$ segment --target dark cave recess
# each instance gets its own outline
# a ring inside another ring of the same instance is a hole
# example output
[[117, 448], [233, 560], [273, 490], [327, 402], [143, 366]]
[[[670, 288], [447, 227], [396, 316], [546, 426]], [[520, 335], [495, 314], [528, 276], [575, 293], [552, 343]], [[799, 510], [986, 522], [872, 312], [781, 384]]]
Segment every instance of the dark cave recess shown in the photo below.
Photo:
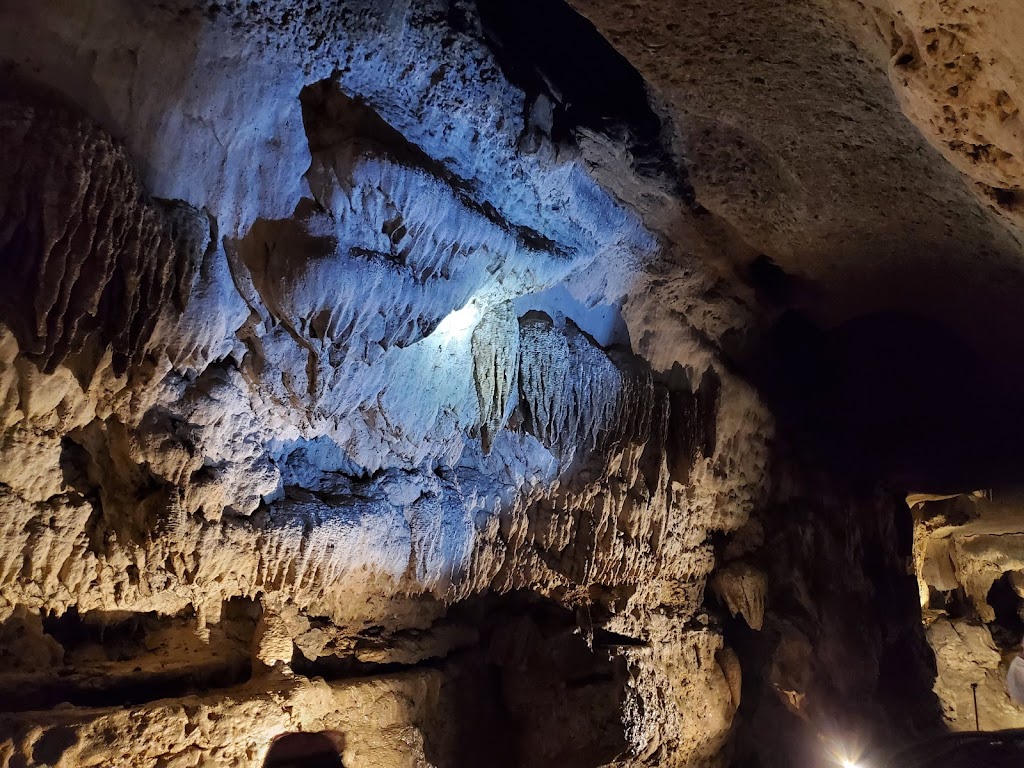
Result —
[[576, 131], [582, 128], [626, 142], [636, 171], [643, 176], [664, 180], [678, 197], [697, 210], [693, 189], [682, 166], [675, 160], [661, 119], [652, 106], [645, 81], [632, 64], [609, 43], [594, 26], [567, 3], [560, 0], [523, 0], [514, 4], [497, 0], [475, 0], [485, 34], [508, 80], [523, 90], [529, 104], [541, 94], [551, 99], [553, 106], [551, 137], [556, 143], [572, 142]]
[[1019, 467], [1024, 463], [1024, 403], [1018, 395], [1024, 387], [1024, 361], [1010, 356], [992, 358], [940, 319], [907, 310], [865, 312], [831, 327], [818, 322], [809, 308], [815, 300], [808, 285], [786, 274], [765, 256], [753, 261], [746, 275], [773, 316], [763, 333], [751, 335], [724, 351], [733, 369], [756, 384], [776, 415], [780, 429], [813, 460], [868, 487], [880, 481], [908, 492], [958, 493], [980, 488], [1009, 488], [1018, 484]]
[[280, 736], [272, 743], [263, 768], [344, 768], [339, 746], [341, 739], [340, 735], [331, 733], [289, 733]]

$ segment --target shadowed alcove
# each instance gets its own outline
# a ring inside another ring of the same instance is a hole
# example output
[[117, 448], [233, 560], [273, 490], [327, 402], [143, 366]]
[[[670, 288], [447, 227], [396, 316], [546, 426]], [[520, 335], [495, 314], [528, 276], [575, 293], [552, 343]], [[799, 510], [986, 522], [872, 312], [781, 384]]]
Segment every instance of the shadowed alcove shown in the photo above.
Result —
[[276, 738], [269, 751], [264, 764], [265, 768], [336, 768], [344, 768], [340, 753], [340, 738], [337, 734], [321, 733], [287, 733]]

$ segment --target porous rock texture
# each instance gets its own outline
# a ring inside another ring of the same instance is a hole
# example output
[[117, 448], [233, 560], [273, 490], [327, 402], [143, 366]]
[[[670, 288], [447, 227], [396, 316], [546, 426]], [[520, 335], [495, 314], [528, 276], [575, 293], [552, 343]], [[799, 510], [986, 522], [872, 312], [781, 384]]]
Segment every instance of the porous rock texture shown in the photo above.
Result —
[[[921, 531], [893, 490], [955, 482], [975, 469], [957, 440], [1015, 390], [1018, 342], [991, 339], [991, 328], [1021, 319], [1024, 266], [1011, 204], [1015, 182], [1012, 43], [954, 29], [958, 47], [984, 46], [992, 59], [952, 96], [978, 106], [939, 131], [930, 99], [946, 85], [930, 19], [952, 4], [752, 1], [676, 4], [562, 3], [437, 0], [242, 3], [0, 0], [0, 698], [0, 766], [259, 766], [282, 734], [327, 732], [346, 766], [811, 766], [852, 735], [888, 747], [963, 720], [946, 690], [958, 686], [953, 614], [923, 628], [911, 565], [926, 582]], [[976, 406], [944, 423], [925, 402], [904, 410], [939, 368], [929, 355], [965, 353], [964, 376], [943, 378], [934, 399], [967, 393]], [[990, 572], [972, 564], [959, 581], [974, 604]], [[886, 385], [894, 359], [910, 348], [909, 376]], [[1021, 408], [989, 430], [1009, 435]], [[986, 645], [976, 663], [996, 671]]]
[[972, 3], [921, 1], [865, 4], [864, 11], [872, 16], [880, 35], [890, 42], [889, 74], [904, 111], [951, 163], [973, 181], [975, 190], [987, 205], [1020, 227], [1021, 223], [1021, 189], [1024, 179], [1020, 148], [1024, 137], [1019, 106], [1021, 96], [1020, 72], [1024, 57], [1020, 42], [1024, 22], [1013, 2]]

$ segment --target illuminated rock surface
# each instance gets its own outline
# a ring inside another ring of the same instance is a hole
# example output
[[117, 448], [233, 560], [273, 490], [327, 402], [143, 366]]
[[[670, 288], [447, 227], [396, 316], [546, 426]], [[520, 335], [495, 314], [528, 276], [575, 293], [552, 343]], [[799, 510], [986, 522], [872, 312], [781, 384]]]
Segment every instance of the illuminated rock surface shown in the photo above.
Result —
[[[346, 767], [810, 765], [836, 739], [889, 747], [963, 723], [958, 677], [983, 669], [995, 697], [1001, 658], [979, 620], [966, 655], [953, 646], [960, 616], [938, 617], [925, 632], [910, 562], [981, 607], [990, 583], [1019, 568], [982, 566], [1013, 551], [957, 538], [958, 571], [927, 570], [902, 494], [913, 485], [944, 493], [994, 481], [1022, 452], [1003, 443], [1019, 423], [1019, 337], [998, 332], [1024, 319], [1024, 260], [1012, 196], [1018, 194], [1015, 37], [996, 2], [974, 32], [937, 21], [949, 4], [774, 3], [627, 6], [592, 0], [564, 3], [361, 2], [0, 2], [0, 652], [0, 766], [259, 766], [282, 734], [325, 732]], [[989, 52], [951, 98], [966, 115], [946, 129], [938, 99], [951, 88], [934, 37], [962, 57]], [[1000, 704], [1000, 725], [1016, 724], [1019, 710]]]

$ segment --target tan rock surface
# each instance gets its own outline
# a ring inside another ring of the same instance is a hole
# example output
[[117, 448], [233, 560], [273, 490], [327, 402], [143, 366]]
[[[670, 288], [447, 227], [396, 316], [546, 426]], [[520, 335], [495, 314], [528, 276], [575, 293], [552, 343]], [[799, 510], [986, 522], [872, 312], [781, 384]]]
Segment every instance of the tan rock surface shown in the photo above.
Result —
[[867, 11], [873, 15], [879, 34], [889, 43], [891, 56], [888, 73], [906, 114], [943, 156], [975, 183], [980, 199], [1019, 228], [1024, 221], [1021, 217], [1021, 189], [1024, 184], [1024, 130], [1019, 109], [1024, 58], [1024, 21], [1015, 3], [999, 0], [977, 3], [918, 1], [867, 3]]

